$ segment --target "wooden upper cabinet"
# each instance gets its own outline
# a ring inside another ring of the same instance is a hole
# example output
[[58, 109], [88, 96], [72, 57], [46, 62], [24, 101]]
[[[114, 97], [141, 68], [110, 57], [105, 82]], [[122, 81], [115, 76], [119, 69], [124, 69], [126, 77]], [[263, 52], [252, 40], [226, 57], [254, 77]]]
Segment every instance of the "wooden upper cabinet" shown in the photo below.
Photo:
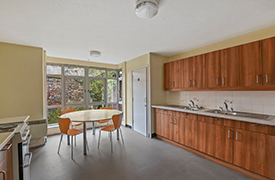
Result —
[[220, 51], [216, 51], [214, 52], [208, 53], [205, 55], [206, 73], [206, 87], [212, 88], [213, 87], [220, 87], [221, 85], [221, 80], [220, 76], [221, 72], [220, 59]]
[[180, 70], [181, 70], [181, 66], [180, 65], [181, 61], [179, 60], [171, 62], [171, 76], [172, 74], [171, 83], [172, 89], [177, 89], [181, 87], [182, 86], [181, 84], [182, 80], [181, 82], [182, 76]]
[[200, 88], [205, 87], [205, 55], [197, 55], [199, 56], [194, 56], [192, 59], [193, 67], [192, 65], [193, 71], [193, 80], [192, 84], [194, 88]]
[[262, 51], [263, 69], [263, 85], [268, 86], [275, 85], [275, 37], [267, 39], [266, 39], [262, 41]]
[[166, 89], [170, 89], [171, 87], [171, 77], [170, 73], [171, 71], [170, 69], [171, 63], [165, 63], [164, 66], [164, 88]]
[[261, 54], [260, 41], [256, 41], [258, 42], [254, 42], [246, 44], [240, 46], [240, 86], [242, 87], [261, 86], [262, 84], [262, 63]]
[[192, 58], [187, 58], [182, 60], [181, 59], [182, 65], [182, 78], [183, 76], [182, 81], [182, 86], [183, 88], [187, 88], [192, 87], [193, 72], [191, 71], [193, 70], [192, 67]]
[[239, 86], [240, 72], [239, 52], [239, 47], [237, 46], [235, 47], [229, 48], [222, 50], [221, 51], [221, 86], [224, 87], [237, 87]]

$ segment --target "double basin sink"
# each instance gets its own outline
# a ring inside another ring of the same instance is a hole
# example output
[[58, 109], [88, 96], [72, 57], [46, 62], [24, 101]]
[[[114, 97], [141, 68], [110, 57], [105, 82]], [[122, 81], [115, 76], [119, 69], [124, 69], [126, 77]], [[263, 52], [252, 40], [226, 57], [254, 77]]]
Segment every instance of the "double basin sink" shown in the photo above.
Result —
[[[267, 121], [271, 120], [271, 116], [262, 114], [252, 113], [244, 112], [232, 111], [234, 112], [230, 111], [223, 111], [216, 109], [211, 109], [204, 112], [207, 112], [217, 114], [232, 116], [234, 116], [246, 118], [251, 118], [261, 120], [265, 120]], [[178, 108], [188, 110], [201, 110], [199, 109], [195, 109], [191, 108], [188, 106], [172, 105], [168, 105], [166, 106], [171, 107]]]

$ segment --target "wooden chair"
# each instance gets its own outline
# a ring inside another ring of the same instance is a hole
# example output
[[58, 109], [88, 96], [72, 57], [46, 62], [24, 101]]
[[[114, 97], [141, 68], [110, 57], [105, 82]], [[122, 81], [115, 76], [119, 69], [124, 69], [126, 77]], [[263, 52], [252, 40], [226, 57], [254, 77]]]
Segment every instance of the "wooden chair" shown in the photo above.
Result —
[[[69, 129], [70, 123], [71, 125], [71, 120], [68, 118], [62, 118], [58, 117], [58, 119], [59, 127], [61, 132], [61, 136], [58, 149], [57, 153], [59, 154], [60, 149], [61, 145], [62, 137], [63, 139], [63, 134], [68, 134], [66, 135], [72, 136], [72, 137], [82, 133], [84, 132], [82, 130], [74, 129]], [[73, 138], [71, 138], [71, 159], [73, 159]]]
[[100, 144], [101, 131], [106, 131], [110, 133], [111, 149], [112, 154], [113, 152], [112, 137], [112, 132], [116, 130], [120, 130], [120, 132], [123, 144], [124, 144], [124, 142], [121, 127], [120, 129], [123, 116], [123, 113], [115, 115], [112, 116], [112, 118], [113, 124], [102, 128], [99, 132], [98, 149]]

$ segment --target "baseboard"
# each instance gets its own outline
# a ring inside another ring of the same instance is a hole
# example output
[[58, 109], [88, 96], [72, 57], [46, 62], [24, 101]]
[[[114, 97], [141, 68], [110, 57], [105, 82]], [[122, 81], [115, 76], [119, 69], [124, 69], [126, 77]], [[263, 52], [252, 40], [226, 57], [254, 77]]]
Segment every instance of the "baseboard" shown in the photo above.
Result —
[[126, 123], [126, 127], [132, 129], [132, 126], [131, 126], [127, 124]]
[[224, 161], [208, 155], [192, 148], [186, 146], [173, 141], [165, 138], [158, 135], [157, 138], [169, 143], [183, 149], [201, 157], [211, 161], [215, 163], [220, 165], [237, 172], [253, 179], [262, 180], [271, 180], [268, 178], [250, 171], [234, 165]]

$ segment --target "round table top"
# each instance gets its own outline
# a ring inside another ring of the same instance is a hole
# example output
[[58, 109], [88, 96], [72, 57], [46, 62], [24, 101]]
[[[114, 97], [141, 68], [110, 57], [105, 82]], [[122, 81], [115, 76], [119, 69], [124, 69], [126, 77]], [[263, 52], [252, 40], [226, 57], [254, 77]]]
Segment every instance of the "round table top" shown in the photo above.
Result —
[[101, 109], [99, 110], [89, 110], [77, 111], [64, 114], [61, 116], [59, 117], [64, 118], [70, 118], [71, 121], [76, 122], [93, 122], [98, 121], [111, 119], [113, 115], [120, 114], [122, 113], [122, 111], [116, 110]]

